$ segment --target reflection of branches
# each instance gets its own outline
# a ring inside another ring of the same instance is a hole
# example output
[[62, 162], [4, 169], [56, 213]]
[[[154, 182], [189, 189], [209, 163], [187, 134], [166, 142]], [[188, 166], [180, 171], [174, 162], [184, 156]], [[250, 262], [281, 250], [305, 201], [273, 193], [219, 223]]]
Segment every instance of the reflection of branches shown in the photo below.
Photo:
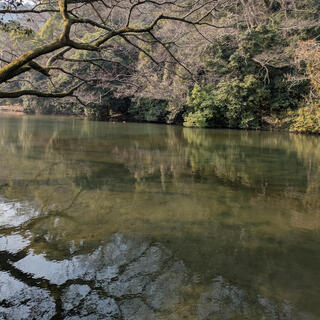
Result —
[[82, 187], [75, 195], [68, 206], [63, 209], [59, 210], [60, 214], [63, 214], [63, 216], [65, 212], [72, 208], [74, 204], [77, 200], [81, 194], [84, 190]]
[[7, 272], [14, 278], [28, 285], [28, 286], [52, 290], [56, 289], [57, 285], [51, 284], [49, 280], [42, 278], [35, 278], [31, 275], [20, 270], [19, 269], [12, 265], [12, 263], [16, 262], [23, 258], [27, 255], [26, 251], [24, 252], [20, 252], [17, 254], [12, 254], [7, 252], [1, 251], [0, 252], [1, 269], [6, 271]]
[[[32, 218], [18, 226], [8, 227], [2, 229], [3, 232], [7, 233], [20, 232], [24, 230], [29, 230], [42, 221], [46, 220], [53, 217], [57, 217], [70, 220], [70, 221], [74, 221], [75, 220], [72, 216], [67, 214], [67, 211], [71, 209], [72, 208], [79, 197], [84, 190], [82, 189], [81, 189], [74, 195], [70, 202], [70, 204], [65, 207], [61, 209], [55, 209], [57, 210], [46, 208], [48, 201], [45, 201], [41, 208], [42, 209], [39, 209], [40, 214]], [[47, 200], [51, 197], [49, 195]], [[3, 185], [4, 188], [7, 185]]]
[[37, 179], [41, 177], [42, 174], [46, 171], [50, 170], [54, 167], [58, 165], [58, 163], [53, 163], [48, 167], [46, 167], [41, 169], [35, 174], [33, 178], [29, 180], [29, 181], [25, 186], [25, 188], [28, 188], [32, 182], [33, 184]]
[[[31, 287], [48, 290], [54, 300], [56, 307], [56, 315], [51, 319], [61, 319], [64, 313], [62, 304], [63, 296], [68, 288], [73, 285], [86, 285], [93, 291], [98, 293], [102, 297], [107, 297], [113, 299], [118, 304], [133, 299], [138, 298], [146, 304], [149, 308], [155, 312], [158, 311], [148, 301], [147, 297], [140, 292], [134, 293], [124, 291], [121, 295], [114, 294], [105, 289], [102, 283], [95, 278], [91, 279], [75, 278], [70, 278], [68, 279], [60, 285], [55, 284], [45, 277], [38, 277], [29, 273], [27, 273], [14, 266], [13, 264], [28, 256], [28, 248], [24, 248], [24, 249], [15, 254], [0, 251], [1, 269], [7, 272], [13, 278]], [[161, 248], [158, 244], [148, 243], [146, 246], [142, 243], [143, 250], [140, 245], [136, 248], [132, 248], [139, 254], [134, 254], [134, 258], [130, 259], [119, 266], [119, 271], [116, 277], [112, 278], [110, 283], [118, 284], [120, 278], [133, 264], [137, 263], [140, 259], [146, 255], [148, 251], [155, 247], [164, 252], [165, 252], [165, 248]], [[164, 260], [161, 260], [158, 271], [150, 273], [151, 274], [142, 272], [141, 276], [148, 278], [147, 282], [144, 286], [143, 292], [147, 285], [156, 280], [161, 275], [165, 273], [167, 269], [171, 267], [174, 262], [173, 256], [169, 253]], [[95, 259], [106, 261], [108, 257], [104, 257], [102, 249], [99, 254]], [[134, 273], [131, 277], [125, 279], [129, 282], [139, 274]], [[75, 263], [75, 268], [78, 266], [76, 262], [78, 260], [67, 260], [71, 263]], [[76, 305], [73, 307], [78, 308], [80, 306]], [[105, 265], [103, 263], [101, 267], [102, 269]], [[77, 308], [73, 312], [79, 311]]]

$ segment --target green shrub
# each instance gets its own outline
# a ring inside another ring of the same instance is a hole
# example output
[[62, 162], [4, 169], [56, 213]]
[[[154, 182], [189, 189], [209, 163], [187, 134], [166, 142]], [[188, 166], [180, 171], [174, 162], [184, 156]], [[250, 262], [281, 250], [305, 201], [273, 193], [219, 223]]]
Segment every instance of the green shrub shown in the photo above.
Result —
[[290, 129], [290, 130], [294, 132], [307, 133], [316, 133], [320, 134], [320, 105], [318, 104], [313, 104], [305, 106], [299, 109], [293, 114], [292, 123]]
[[198, 110], [199, 111], [191, 112], [189, 113], [185, 116], [183, 125], [186, 127], [196, 127], [200, 128], [207, 127], [208, 125], [208, 121], [210, 118], [205, 113]]
[[191, 93], [187, 99], [187, 104], [188, 108], [187, 112], [184, 117], [184, 121], [183, 125], [187, 127], [209, 127], [217, 125], [218, 127], [221, 123], [221, 119], [222, 112], [218, 108], [214, 101], [214, 97], [212, 87], [210, 84], [201, 86], [196, 84], [193, 89]]
[[264, 86], [263, 82], [257, 79], [252, 75], [246, 75], [243, 80], [235, 79], [228, 81], [221, 81], [215, 89], [209, 85], [203, 86], [195, 85], [187, 101], [189, 112], [185, 116], [184, 126], [205, 127], [218, 127], [241, 128], [245, 129], [252, 128], [257, 128], [261, 126], [263, 113], [269, 97], [269, 91]]
[[139, 98], [131, 104], [129, 109], [129, 113], [134, 120], [144, 122], [161, 122], [165, 123], [168, 112], [167, 109], [167, 102], [159, 100], [153, 100], [146, 98]]

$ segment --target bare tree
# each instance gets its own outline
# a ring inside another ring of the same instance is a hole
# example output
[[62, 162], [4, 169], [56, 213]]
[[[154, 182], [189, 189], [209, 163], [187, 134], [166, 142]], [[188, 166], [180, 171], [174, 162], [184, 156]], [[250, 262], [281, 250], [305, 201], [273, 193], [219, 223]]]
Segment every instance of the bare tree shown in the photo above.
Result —
[[[156, 43], [166, 55], [161, 62], [169, 67], [172, 63], [179, 65], [184, 71], [192, 76], [192, 71], [180, 61], [175, 54], [176, 50], [172, 50], [173, 44], [178, 42], [179, 37], [187, 34], [190, 30], [195, 28], [201, 35], [201, 28], [229, 28], [233, 26], [215, 24], [215, 10], [221, 5], [225, 5], [226, 0], [193, 0], [189, 2], [181, 0], [114, 0], [106, 2], [105, 0], [53, 0], [23, 3], [18, 0], [6, 0], [0, 11], [0, 17], [14, 16], [17, 22], [28, 22], [20, 28], [27, 32], [31, 22], [35, 21], [43, 25], [54, 15], [59, 15], [61, 24], [56, 27], [57, 34], [51, 41], [26, 48], [21, 53], [18, 48], [15, 53], [8, 42], [7, 46], [9, 49], [0, 56], [2, 66], [0, 70], [0, 98], [15, 98], [27, 95], [56, 98], [71, 96], [84, 84], [90, 84], [97, 85], [98, 75], [106, 81], [126, 81], [126, 77], [121, 77], [121, 73], [126, 74], [124, 70], [130, 66], [119, 67], [120, 61], [109, 61], [105, 54], [120, 43], [124, 43], [145, 56], [155, 65], [161, 63], [157, 59], [157, 54], [149, 49]], [[37, 72], [49, 79], [54, 75], [61, 73], [68, 75], [72, 81], [68, 87], [61, 91], [55, 85], [52, 80], [52, 90], [46, 91], [40, 89], [35, 83], [31, 83], [29, 88], [12, 91], [8, 90], [8, 86], [13, 80], [22, 83], [28, 81], [26, 74], [30, 72]], [[73, 73], [71, 67], [68, 71], [60, 64], [67, 61], [70, 65], [82, 63], [95, 65], [100, 71], [93, 77], [84, 77]], [[93, 58], [74, 58], [75, 52], [92, 52], [96, 54]], [[108, 62], [115, 67], [112, 76], [101, 65], [101, 61]], [[176, 28], [164, 32], [166, 23], [174, 23]]]

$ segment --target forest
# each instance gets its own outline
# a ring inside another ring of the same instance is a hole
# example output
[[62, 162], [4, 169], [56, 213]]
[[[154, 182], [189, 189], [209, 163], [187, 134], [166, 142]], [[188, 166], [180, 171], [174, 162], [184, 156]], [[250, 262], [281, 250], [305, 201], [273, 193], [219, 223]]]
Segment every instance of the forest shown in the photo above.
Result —
[[320, 19], [320, 2], [316, 0], [183, 0], [92, 1], [88, 0], [28, 1], [4, 0], [0, 5], [0, 105], [22, 105], [25, 113], [78, 115], [98, 120], [148, 122], [178, 124], [187, 127], [286, 130], [305, 133], [320, 133]]

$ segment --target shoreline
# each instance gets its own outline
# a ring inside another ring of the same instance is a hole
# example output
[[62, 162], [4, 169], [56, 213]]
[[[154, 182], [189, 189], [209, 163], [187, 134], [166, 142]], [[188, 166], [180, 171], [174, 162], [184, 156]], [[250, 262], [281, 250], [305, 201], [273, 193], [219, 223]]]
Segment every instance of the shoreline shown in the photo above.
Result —
[[[80, 119], [88, 119], [93, 121], [97, 121], [115, 123], [150, 123], [167, 125], [172, 126], [183, 126], [182, 124], [176, 123], [151, 122], [145, 121], [133, 121], [132, 118], [126, 116], [122, 114], [118, 114], [108, 119], [94, 119], [83, 115], [67, 114], [37, 114], [40, 115], [52, 116], [67, 117], [74, 117]], [[320, 135], [320, 132], [300, 132], [290, 131], [288, 127], [282, 124], [276, 123], [270, 118], [264, 119], [268, 125], [258, 129], [250, 128], [246, 129], [232, 128], [210, 128], [212, 127], [199, 128], [193, 127], [193, 129], [222, 129], [235, 130], [254, 131], [258, 131], [267, 132], [265, 131], [274, 132], [282, 132], [298, 134], [318, 136]], [[0, 114], [13, 115], [17, 116], [30, 115], [30, 114], [24, 112], [24, 107], [20, 105], [0, 105]]]
[[25, 115], [24, 109], [23, 106], [19, 105], [13, 105], [7, 106], [9, 105], [0, 105], [0, 113], [4, 114], [19, 115]]

